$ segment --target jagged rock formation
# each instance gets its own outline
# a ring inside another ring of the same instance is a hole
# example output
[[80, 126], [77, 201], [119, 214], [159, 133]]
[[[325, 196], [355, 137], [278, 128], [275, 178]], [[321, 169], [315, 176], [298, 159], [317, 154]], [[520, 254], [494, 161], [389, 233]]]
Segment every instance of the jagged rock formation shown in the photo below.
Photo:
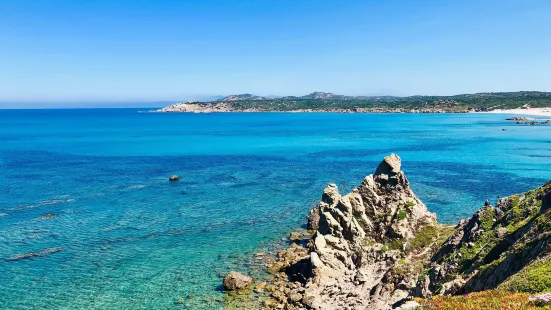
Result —
[[[341, 196], [335, 183], [328, 185], [323, 194], [321, 203], [309, 213], [308, 227], [316, 231], [307, 246], [307, 255], [294, 263], [279, 269], [287, 271], [293, 284], [301, 283], [300, 290], [290, 289], [289, 294], [295, 292], [302, 294], [300, 300], [278, 300], [279, 303], [286, 303], [288, 308], [335, 309], [386, 309], [406, 298], [412, 288], [416, 286], [417, 278], [433, 253], [433, 245], [437, 243], [440, 229], [435, 214], [429, 212], [425, 206], [414, 194], [405, 175], [401, 170], [401, 161], [397, 155], [386, 156], [373, 175], [367, 176], [359, 187], [346, 195]], [[277, 304], [270, 300], [267, 304]]]
[[294, 242], [289, 249], [280, 252], [277, 259], [268, 262], [267, 267], [275, 276], [265, 289], [270, 296], [263, 302], [266, 309], [393, 309], [404, 307], [403, 303], [414, 297], [430, 297], [437, 294], [458, 294], [497, 288], [506, 290], [536, 293], [551, 290], [551, 181], [539, 188], [523, 194], [500, 199], [496, 207], [487, 204], [471, 218], [460, 222], [456, 227], [439, 225], [436, 218], [414, 194], [405, 175], [401, 170], [400, 158], [393, 154], [383, 160], [374, 174], [367, 176], [358, 188], [343, 196], [335, 184], [329, 184], [324, 191], [320, 204], [310, 211], [307, 225], [313, 234], [302, 247]]

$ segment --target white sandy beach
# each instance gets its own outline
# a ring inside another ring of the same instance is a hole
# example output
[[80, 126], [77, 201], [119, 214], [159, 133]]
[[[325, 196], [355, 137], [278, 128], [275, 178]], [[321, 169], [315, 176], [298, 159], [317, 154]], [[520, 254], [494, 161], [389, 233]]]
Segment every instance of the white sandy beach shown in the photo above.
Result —
[[480, 112], [483, 113], [489, 113], [510, 114], [526, 115], [537, 116], [542, 116], [551, 117], [551, 107], [547, 107], [543, 108], [532, 108], [520, 109], [522, 108], [504, 110], [498, 109], [487, 112]]

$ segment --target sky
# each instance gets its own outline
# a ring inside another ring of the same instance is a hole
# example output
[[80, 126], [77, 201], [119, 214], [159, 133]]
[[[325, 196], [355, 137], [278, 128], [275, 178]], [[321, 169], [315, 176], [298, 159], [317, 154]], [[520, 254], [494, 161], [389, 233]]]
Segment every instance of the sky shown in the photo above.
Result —
[[465, 93], [530, 90], [551, 91], [551, 1], [545, 0], [338, 0], [180, 0], [176, 1], [108, 0], [83, 1], [55, 0], [0, 0], [0, 107], [85, 106], [166, 102], [208, 98], [213, 96], [246, 93], [261, 95], [304, 95], [318, 90], [348, 95], [449, 95]]

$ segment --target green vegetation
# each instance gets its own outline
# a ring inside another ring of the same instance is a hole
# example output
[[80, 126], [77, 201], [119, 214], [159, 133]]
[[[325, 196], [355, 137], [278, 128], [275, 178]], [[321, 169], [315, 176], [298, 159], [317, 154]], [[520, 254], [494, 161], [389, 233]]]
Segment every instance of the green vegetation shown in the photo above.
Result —
[[406, 262], [406, 260], [402, 258], [396, 262], [393, 268], [393, 272], [398, 275], [407, 274], [405, 273], [409, 272], [410, 267], [408, 262]]
[[521, 271], [512, 276], [500, 286], [500, 289], [519, 292], [537, 293], [542, 292], [547, 292], [551, 291], [551, 260], [549, 256], [547, 258], [537, 261], [526, 267]]
[[416, 249], [420, 249], [424, 248], [428, 246], [432, 243], [435, 242], [438, 237], [439, 232], [437, 226], [427, 226], [427, 227], [415, 235], [414, 239], [409, 243], [408, 247], [408, 251], [415, 251]]
[[458, 267], [457, 273], [449, 273], [445, 279], [450, 280], [458, 276], [465, 278], [473, 276], [473, 280], [484, 282], [487, 278], [498, 279], [502, 282], [498, 288], [518, 292], [527, 292], [532, 293], [551, 292], [551, 249], [548, 245], [547, 239], [551, 233], [551, 208], [542, 210], [545, 197], [551, 196], [551, 181], [541, 187], [522, 194], [513, 196], [503, 199], [500, 209], [489, 207], [482, 208], [466, 227], [466, 233], [470, 232], [469, 242], [462, 243], [460, 247], [449, 253], [440, 259]]
[[389, 239], [385, 239], [385, 241], [384, 246], [385, 246], [390, 250], [402, 250], [403, 248], [404, 242], [405, 241], [399, 238], [387, 238]]
[[542, 231], [546, 231], [551, 229], [551, 209], [544, 213], [536, 219], [536, 223], [538, 230]]
[[423, 272], [424, 270], [423, 261], [421, 260], [415, 261], [411, 261], [408, 259], [399, 259], [395, 264], [393, 268], [394, 275], [401, 276], [409, 274], [419, 274]]
[[486, 208], [482, 208], [479, 214], [480, 214], [480, 219], [481, 227], [485, 230], [491, 230], [495, 223], [495, 211], [493, 208], [489, 207], [484, 207]]
[[375, 215], [375, 223], [378, 223], [384, 221], [386, 218], [387, 217], [392, 215], [389, 213], [380, 213]]
[[407, 215], [406, 211], [402, 210], [399, 210], [397, 216], [399, 220], [402, 220], [406, 218], [407, 216]]
[[460, 248], [458, 252], [459, 254], [457, 260], [462, 271], [469, 272], [473, 266], [475, 268], [485, 263], [483, 261], [486, 256], [499, 241], [495, 231], [491, 228], [494, 226], [494, 221], [495, 211], [490, 207], [479, 210], [479, 216], [480, 225], [483, 230], [478, 239], [470, 245], [467, 245]]
[[366, 237], [363, 242], [364, 246], [369, 247], [374, 245], [375, 243], [376, 245], [376, 241], [370, 237]]
[[436, 246], [440, 247], [448, 238], [452, 236], [452, 235], [455, 231], [455, 226], [451, 225], [441, 225], [439, 228], [438, 237], [436, 242]]
[[319, 110], [348, 110], [353, 111], [365, 109], [370, 110], [393, 110], [404, 111], [413, 110], [457, 112], [466, 112], [470, 110], [485, 111], [496, 109], [505, 109], [520, 108], [526, 105], [533, 107], [542, 107], [551, 106], [551, 92], [524, 91], [520, 92], [483, 93], [448, 96], [413, 96], [405, 97], [383, 96], [345, 96], [326, 93], [320, 96], [320, 92], [300, 97], [291, 96], [278, 98], [266, 98], [247, 95], [241, 95], [231, 96], [213, 103], [223, 102], [229, 104], [232, 109], [237, 111], [255, 109], [265, 111]]
[[516, 293], [498, 290], [489, 290], [481, 292], [473, 293], [467, 295], [451, 296], [438, 296], [428, 299], [423, 299], [417, 298], [414, 300], [422, 305], [417, 309], [430, 310], [494, 310], [498, 309], [503, 310], [547, 310], [551, 309], [551, 305], [545, 305], [541, 306], [534, 302], [530, 302], [531, 295], [526, 293]]

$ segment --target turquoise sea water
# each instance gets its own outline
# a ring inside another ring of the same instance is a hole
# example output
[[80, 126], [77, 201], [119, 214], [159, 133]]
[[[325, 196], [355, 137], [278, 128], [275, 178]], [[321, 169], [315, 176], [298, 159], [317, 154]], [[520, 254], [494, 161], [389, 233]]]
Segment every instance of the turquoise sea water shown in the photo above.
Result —
[[[231, 269], [247, 270], [254, 252], [262, 251], [293, 229], [303, 225], [305, 216], [329, 181], [349, 187], [358, 185], [365, 175], [372, 173], [383, 156], [395, 152], [402, 157], [404, 170], [417, 194], [438, 217], [441, 222], [453, 223], [472, 214], [486, 199], [524, 191], [540, 185], [551, 177], [551, 126], [518, 126], [504, 120], [507, 116], [491, 114], [423, 115], [399, 114], [256, 114], [169, 114], [141, 113], [131, 109], [109, 110], [54, 110], [0, 111], [0, 309], [216, 309], [222, 306], [215, 298], [220, 297], [220, 276]], [[9, 260], [12, 255], [42, 251], [49, 248], [61, 248], [59, 252], [27, 259]], [[181, 181], [170, 183], [167, 178], [173, 174], [181, 175]], [[46, 214], [54, 214], [53, 218], [39, 219]], [[181, 304], [175, 302], [182, 297], [186, 301]]]

